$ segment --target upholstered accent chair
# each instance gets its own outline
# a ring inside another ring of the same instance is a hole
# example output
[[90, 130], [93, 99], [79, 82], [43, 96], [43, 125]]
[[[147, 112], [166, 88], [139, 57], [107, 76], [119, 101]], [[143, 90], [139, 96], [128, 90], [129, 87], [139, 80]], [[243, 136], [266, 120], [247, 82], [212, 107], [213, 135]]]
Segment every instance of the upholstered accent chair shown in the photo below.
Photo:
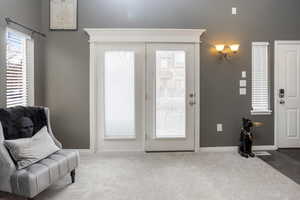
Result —
[[69, 174], [71, 175], [71, 180], [73, 184], [75, 181], [75, 168], [77, 168], [79, 164], [79, 152], [72, 150], [66, 150], [62, 149], [62, 145], [55, 137], [52, 132], [50, 124], [50, 117], [48, 108], [41, 108], [44, 112], [46, 119], [47, 124], [48, 132], [50, 136], [53, 140], [56, 146], [60, 148], [60, 150], [44, 159], [38, 162], [31, 165], [26, 168], [18, 170], [17, 167], [4, 144], [5, 138], [3, 128], [5, 127], [0, 123], [0, 191], [10, 193], [30, 199], [31, 199], [47, 188], [56, 181], [61, 178]]

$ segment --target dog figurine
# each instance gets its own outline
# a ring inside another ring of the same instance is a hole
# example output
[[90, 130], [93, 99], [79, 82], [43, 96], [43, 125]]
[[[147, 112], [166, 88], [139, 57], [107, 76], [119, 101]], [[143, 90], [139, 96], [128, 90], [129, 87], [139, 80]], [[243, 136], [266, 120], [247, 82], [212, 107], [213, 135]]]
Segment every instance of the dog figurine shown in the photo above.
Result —
[[244, 118], [242, 119], [243, 123], [240, 135], [240, 139], [239, 152], [240, 155], [247, 158], [250, 156], [251, 157], [255, 157], [255, 155], [252, 151], [253, 135], [252, 131], [251, 131], [254, 124], [250, 119]]

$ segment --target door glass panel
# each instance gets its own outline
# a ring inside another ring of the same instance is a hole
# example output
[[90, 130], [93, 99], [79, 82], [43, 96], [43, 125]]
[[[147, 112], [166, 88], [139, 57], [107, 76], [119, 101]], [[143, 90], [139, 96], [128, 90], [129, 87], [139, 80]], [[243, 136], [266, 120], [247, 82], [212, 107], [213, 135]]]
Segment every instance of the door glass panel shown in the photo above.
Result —
[[135, 136], [135, 93], [134, 69], [135, 63], [134, 64], [135, 56], [133, 51], [106, 51], [105, 54], [105, 121], [105, 137], [130, 137]]
[[160, 138], [185, 137], [186, 135], [185, 131], [186, 107], [185, 101], [186, 93], [186, 58], [185, 51], [179, 51], [156, 51], [156, 137]]

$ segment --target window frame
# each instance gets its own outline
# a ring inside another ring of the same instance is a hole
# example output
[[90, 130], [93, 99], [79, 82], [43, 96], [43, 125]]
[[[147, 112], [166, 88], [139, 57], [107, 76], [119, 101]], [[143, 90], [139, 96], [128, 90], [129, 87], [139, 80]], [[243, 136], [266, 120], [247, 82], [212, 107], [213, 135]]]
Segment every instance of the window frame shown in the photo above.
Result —
[[[272, 114], [270, 97], [271, 97], [270, 83], [270, 79], [269, 58], [269, 42], [252, 42], [252, 66], [251, 73], [252, 71], [251, 84], [251, 115], [270, 115]], [[261, 56], [266, 56], [265, 61], [266, 59], [266, 66], [264, 66], [266, 69], [266, 74], [265, 74], [267, 81], [268, 96], [268, 100], [267, 105], [268, 103], [268, 108], [264, 110], [256, 110], [253, 108], [253, 104], [254, 82], [253, 78], [255, 74], [254, 69], [255, 71], [255, 66], [254, 68], [255, 63], [255, 59], [254, 55], [255, 47], [265, 47], [265, 51], [263, 52]]]
[[[30, 36], [15, 29], [13, 29], [9, 27], [6, 28], [5, 37], [5, 43], [6, 45], [5, 50], [5, 54], [7, 54], [7, 36], [8, 32], [12, 32], [24, 38], [25, 40], [25, 56], [26, 74], [26, 78], [27, 86], [26, 84], [27, 90], [27, 99], [26, 106], [34, 106], [35, 104], [34, 93], [35, 89], [34, 84], [34, 57], [35, 59], [34, 52], [34, 48], [35, 44], [34, 39]], [[5, 79], [4, 83], [5, 87], [5, 107], [7, 107], [7, 94], [6, 96], [7, 81], [6, 83], [7, 78], [6, 74], [7, 68], [7, 59], [5, 56], [5, 71], [4, 75]], [[15, 106], [11, 106], [9, 107], [13, 107]]]

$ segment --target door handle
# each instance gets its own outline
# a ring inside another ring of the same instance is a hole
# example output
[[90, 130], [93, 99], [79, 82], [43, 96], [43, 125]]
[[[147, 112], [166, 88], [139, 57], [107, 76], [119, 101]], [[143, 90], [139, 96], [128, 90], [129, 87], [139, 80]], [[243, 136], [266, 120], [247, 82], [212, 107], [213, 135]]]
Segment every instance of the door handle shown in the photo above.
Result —
[[193, 100], [191, 100], [190, 102], [189, 100], [189, 105], [192, 106], [196, 104], [197, 103]]
[[196, 96], [195, 92], [193, 92], [189, 94], [189, 97], [192, 99], [189, 101], [189, 105], [192, 106], [196, 104], [195, 97]]
[[285, 101], [281, 99], [279, 102], [281, 104], [285, 104]]
[[190, 98], [194, 98], [196, 96], [194, 92], [190, 93], [189, 96]]

